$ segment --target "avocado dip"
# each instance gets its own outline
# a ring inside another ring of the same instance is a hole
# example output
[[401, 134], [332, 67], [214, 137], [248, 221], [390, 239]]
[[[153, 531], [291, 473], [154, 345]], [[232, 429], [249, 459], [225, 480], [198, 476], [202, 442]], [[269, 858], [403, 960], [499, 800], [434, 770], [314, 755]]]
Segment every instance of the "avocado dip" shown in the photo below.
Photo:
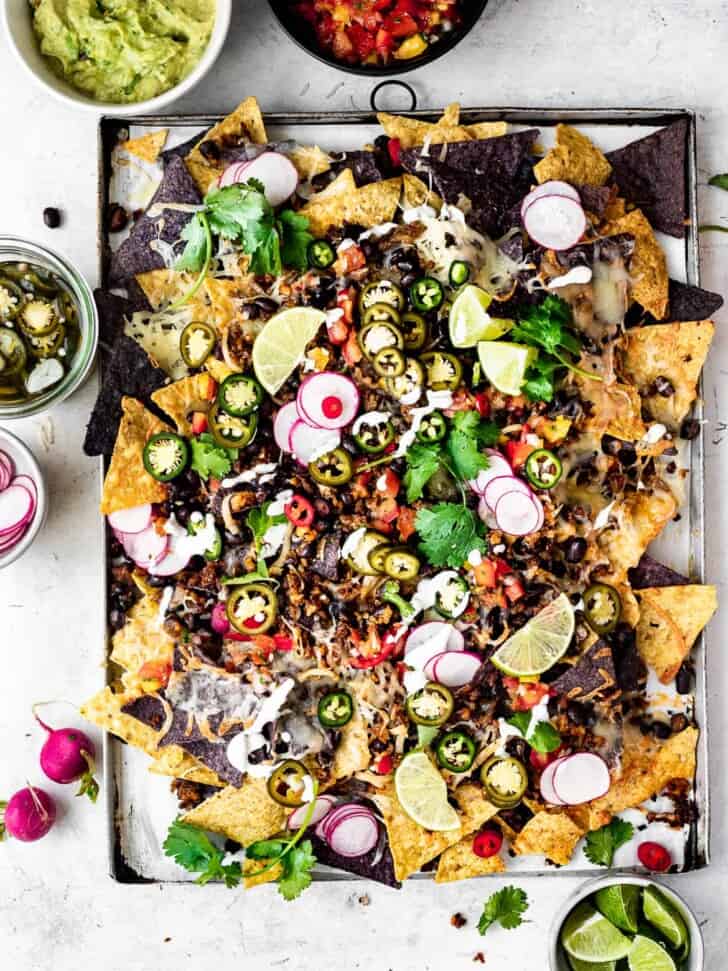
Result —
[[34, 27], [42, 53], [50, 59], [55, 71], [74, 87], [98, 101], [117, 103], [141, 102], [167, 91], [187, 76], [201, 58], [210, 38], [215, 18], [216, 0], [34, 0]]

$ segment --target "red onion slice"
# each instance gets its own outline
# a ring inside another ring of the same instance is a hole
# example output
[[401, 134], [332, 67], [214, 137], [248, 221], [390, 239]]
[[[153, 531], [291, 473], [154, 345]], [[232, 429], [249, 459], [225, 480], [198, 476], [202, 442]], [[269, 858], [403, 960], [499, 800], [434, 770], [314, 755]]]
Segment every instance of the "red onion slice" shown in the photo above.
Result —
[[553, 776], [553, 786], [556, 796], [566, 805], [578, 805], [602, 797], [610, 790], [611, 779], [606, 762], [598, 754], [587, 752], [579, 752], [560, 760]]
[[189, 556], [181, 553], [178, 549], [171, 548], [157, 563], [147, 567], [148, 572], [156, 576], [171, 576], [179, 572], [185, 568], [189, 561]]
[[502, 476], [512, 476], [513, 472], [512, 467], [502, 454], [496, 450], [487, 449], [486, 452], [489, 464], [488, 468], [481, 470], [476, 478], [468, 481], [469, 487], [478, 495], [483, 495], [488, 484], [492, 479]]
[[20, 527], [24, 525], [32, 518], [35, 508], [35, 500], [29, 489], [22, 485], [12, 484], [0, 493], [0, 537], [13, 533]]
[[[309, 824], [314, 825], [322, 821], [331, 811], [335, 804], [335, 797], [328, 795], [317, 796]], [[293, 811], [288, 818], [287, 823], [288, 829], [295, 830], [299, 829], [305, 822], [306, 816], [310, 807], [310, 803], [306, 803]]]
[[339, 855], [348, 858], [360, 857], [371, 851], [376, 846], [379, 836], [379, 824], [374, 816], [370, 814], [360, 814], [343, 819], [333, 828], [327, 840], [332, 850]]
[[290, 453], [290, 434], [293, 426], [300, 418], [295, 401], [286, 404], [279, 409], [275, 417], [273, 424], [273, 428], [274, 438], [279, 448], [286, 453]]

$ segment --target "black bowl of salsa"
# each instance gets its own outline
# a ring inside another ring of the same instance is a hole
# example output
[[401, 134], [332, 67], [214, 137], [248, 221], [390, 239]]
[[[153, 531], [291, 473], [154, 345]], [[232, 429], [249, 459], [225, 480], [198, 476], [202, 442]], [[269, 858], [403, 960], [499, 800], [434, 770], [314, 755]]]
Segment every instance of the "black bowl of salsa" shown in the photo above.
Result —
[[455, 47], [474, 27], [487, 5], [488, 0], [269, 0], [270, 6], [280, 24], [293, 41], [321, 62], [350, 73], [375, 77], [385, 77], [401, 74], [429, 64]]

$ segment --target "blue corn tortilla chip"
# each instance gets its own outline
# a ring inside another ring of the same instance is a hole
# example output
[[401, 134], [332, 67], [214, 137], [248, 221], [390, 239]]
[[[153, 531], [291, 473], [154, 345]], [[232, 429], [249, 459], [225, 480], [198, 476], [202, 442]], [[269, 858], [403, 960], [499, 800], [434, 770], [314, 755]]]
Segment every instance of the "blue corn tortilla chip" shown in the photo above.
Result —
[[633, 589], [638, 590], [648, 588], [684, 585], [688, 585], [691, 581], [686, 577], [647, 554], [643, 554], [637, 565], [628, 571], [629, 580]]
[[311, 840], [314, 852], [318, 862], [324, 865], [375, 881], [392, 888], [398, 889], [402, 886], [395, 876], [392, 855], [380, 822], [382, 830], [381, 840], [385, 840], [383, 847], [379, 844], [368, 853], [360, 857], [348, 858], [335, 853], [327, 843], [316, 835], [313, 828], [309, 829], [306, 835]]
[[685, 163], [688, 120], [684, 119], [605, 155], [613, 168], [612, 178], [625, 198], [643, 211], [654, 228], [678, 238], [685, 236], [686, 201]]
[[160, 154], [160, 158], [165, 168], [174, 158], [185, 158], [190, 153], [200, 140], [204, 139], [210, 130], [210, 128], [201, 133], [199, 132], [190, 138], [182, 143], [173, 147], [163, 150]]
[[168, 380], [164, 371], [154, 365], [137, 342], [122, 334], [116, 341], [111, 355], [103, 371], [102, 385], [87, 426], [83, 447], [84, 453], [90, 456], [112, 455], [122, 415], [122, 398], [126, 395], [139, 399], [149, 408], [162, 417], [151, 399], [152, 393], [165, 385]]
[[98, 314], [101, 346], [108, 350], [113, 347], [119, 337], [123, 334], [125, 318], [138, 311], [150, 311], [151, 309], [143, 292], [137, 285], [137, 290], [126, 297], [121, 296], [99, 288], [95, 289], [93, 294]]
[[611, 647], [604, 640], [598, 640], [585, 651], [574, 665], [570, 667], [550, 685], [552, 690], [571, 701], [588, 702], [599, 698], [603, 698], [614, 690], [616, 683], [615, 665]]
[[724, 302], [723, 297], [715, 293], [671, 279], [669, 283], [668, 299], [669, 303], [668, 312], [666, 318], [660, 321], [655, 321], [650, 315], [649, 323], [669, 323], [710, 319], [722, 306]]
[[599, 217], [603, 216], [613, 193], [612, 187], [606, 186], [576, 185], [582, 205], [587, 211]]
[[[152, 217], [146, 214], [142, 215], [131, 231], [129, 236], [111, 257], [109, 272], [110, 286], [124, 286], [137, 275], [155, 269], [161, 269], [165, 264], [161, 255], [150, 247], [150, 242], [159, 239], [170, 244], [178, 241], [184, 228], [192, 217], [193, 213], [166, 208], [160, 215]], [[190, 205], [198, 205], [202, 202], [199, 192], [182, 159], [176, 156], [167, 165], [161, 182], [150, 203], [150, 208], [156, 204], [171, 203]]]
[[345, 168], [351, 169], [357, 188], [375, 182], [382, 181], [393, 176], [394, 172], [389, 161], [382, 152], [361, 150], [345, 152], [341, 160], [335, 160], [331, 167], [333, 172], [338, 175], [341, 170]]
[[491, 138], [430, 145], [427, 155], [423, 155], [421, 148], [408, 149], [401, 152], [401, 160], [403, 169], [418, 176], [417, 163], [430, 159], [473, 176], [490, 176], [495, 169], [500, 176], [512, 179], [519, 175], [524, 162], [531, 157], [535, 142], [540, 133], [538, 129], [529, 129], [522, 131]]

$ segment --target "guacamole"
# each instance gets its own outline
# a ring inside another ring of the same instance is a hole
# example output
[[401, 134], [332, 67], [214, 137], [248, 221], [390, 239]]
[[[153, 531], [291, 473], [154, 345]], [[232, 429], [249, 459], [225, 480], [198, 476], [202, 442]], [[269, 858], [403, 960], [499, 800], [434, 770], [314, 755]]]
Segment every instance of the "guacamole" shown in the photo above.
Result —
[[98, 101], [117, 103], [135, 103], [154, 97], [173, 87], [189, 74], [201, 57], [209, 41], [215, 20], [216, 0], [35, 0], [34, 26], [43, 54], [50, 58], [55, 70], [74, 87]]

